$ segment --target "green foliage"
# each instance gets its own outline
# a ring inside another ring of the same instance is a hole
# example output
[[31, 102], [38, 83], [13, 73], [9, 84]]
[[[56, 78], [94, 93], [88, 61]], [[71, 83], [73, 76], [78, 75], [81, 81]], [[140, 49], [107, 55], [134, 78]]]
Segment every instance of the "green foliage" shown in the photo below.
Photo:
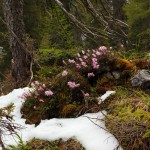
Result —
[[23, 142], [22, 145], [19, 145], [16, 147], [12, 145], [11, 145], [10, 149], [13, 150], [34, 150], [32, 149], [37, 150], [61, 150], [59, 149], [64, 150], [85, 150], [78, 141], [74, 140], [75, 139], [70, 139], [67, 141], [62, 141], [61, 139], [59, 140], [52, 141], [37, 139], [33, 138], [32, 140], [28, 141], [24, 146]]
[[59, 49], [63, 48], [66, 49], [74, 47], [74, 42], [72, 29], [68, 21], [62, 12], [59, 7], [50, 8], [50, 6], [45, 6], [47, 5], [44, 1], [40, 0], [25, 0], [24, 3], [24, 19], [27, 33], [28, 33], [31, 38], [35, 40], [35, 43], [38, 48], [48, 48], [53, 47]]
[[34, 150], [32, 149], [41, 150], [41, 149], [48, 150], [58, 150], [58, 146], [59, 142], [57, 141], [48, 141], [39, 139], [35, 139], [35, 138], [27, 142], [27, 148], [28, 146], [27, 150]]
[[37, 150], [41, 150], [41, 148], [45, 150], [58, 150], [58, 141], [49, 141], [51, 142], [47, 141], [38, 139], [35, 139], [35, 138], [29, 141], [25, 144], [22, 139], [19, 135], [17, 135], [18, 139], [19, 139], [18, 144], [17, 146], [11, 145], [9, 145], [9, 149], [12, 150], [33, 150], [33, 149]]
[[68, 50], [64, 49], [58, 49], [53, 48], [49, 49], [40, 49], [36, 52], [35, 57], [35, 58], [41, 66], [41, 68], [37, 71], [36, 72], [36, 78], [39, 80], [47, 80], [47, 78], [51, 78], [55, 76], [60, 73], [63, 69], [64, 63], [63, 65], [63, 60], [67, 59], [68, 58], [73, 58], [75, 55], [79, 50], [79, 48], [72, 49]]
[[55, 76], [60, 73], [63, 69], [62, 67], [58, 66], [54, 66], [50, 67], [46, 66], [43, 66], [40, 70], [36, 72], [36, 78], [41, 79], [44, 81], [45, 81], [49, 78], [51, 78]]
[[150, 48], [149, 41], [150, 33], [148, 27], [149, 29], [149, 17], [150, 13], [149, 4], [149, 0], [141, 0], [143, 1], [135, 0], [130, 0], [129, 2], [124, 8], [125, 11], [127, 16], [127, 21], [131, 28], [130, 27], [129, 35], [129, 39], [131, 43], [136, 49], [141, 50], [149, 50]]
[[48, 28], [49, 30], [48, 26], [49, 22], [48, 16], [46, 15], [42, 0], [24, 0], [24, 19], [26, 31], [33, 40], [34, 38], [36, 46], [39, 47], [40, 45], [40, 43], [44, 35], [45, 34], [49, 31]]
[[19, 141], [18, 140], [18, 144], [17, 147], [13, 145], [9, 145], [9, 148], [12, 150], [28, 150], [26, 144], [25, 145], [21, 137], [17, 134], [16, 135]]
[[68, 49], [58, 49], [53, 48], [49, 49], [39, 49], [36, 54], [35, 59], [37, 59], [37, 60], [40, 64], [52, 66], [53, 65], [57, 65], [61, 66], [64, 59], [71, 58], [73, 58], [75, 55], [79, 50], [79, 48], [67, 50]]
[[[73, 48], [75, 44], [74, 41], [73, 33], [73, 29], [69, 23], [69, 21], [65, 16], [64, 14], [59, 7], [55, 6], [53, 9], [49, 9], [49, 13], [53, 14], [52, 17], [51, 21], [49, 25], [49, 27], [51, 30], [49, 31], [50, 41], [50, 46], [55, 48], [58, 49], [68, 49]], [[78, 46], [77, 44], [76, 46]]]

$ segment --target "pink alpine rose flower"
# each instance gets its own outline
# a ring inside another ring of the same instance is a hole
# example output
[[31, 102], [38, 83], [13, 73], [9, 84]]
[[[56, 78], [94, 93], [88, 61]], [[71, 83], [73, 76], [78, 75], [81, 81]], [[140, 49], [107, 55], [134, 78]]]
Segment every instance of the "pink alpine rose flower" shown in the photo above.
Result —
[[48, 96], [52, 96], [53, 94], [54, 93], [50, 90], [46, 91], [45, 90], [45, 95]]
[[80, 69], [82, 67], [78, 64], [76, 64], [76, 68]]
[[36, 90], [35, 95], [37, 97], [40, 95]]
[[90, 73], [88, 73], [88, 77], [94, 77], [96, 75], [92, 72]]
[[68, 74], [68, 73], [65, 69], [62, 73], [62, 76], [67, 76]]
[[31, 87], [35, 87], [35, 85], [32, 81], [31, 86]]
[[82, 54], [85, 54], [85, 51], [82, 50]]
[[43, 87], [40, 86], [38, 89], [38, 91], [44, 91]]
[[75, 82], [71, 82], [71, 81], [66, 84], [71, 88], [75, 88], [80, 86], [80, 84], [76, 84]]
[[85, 93], [84, 95], [85, 97], [89, 97], [90, 96], [89, 93]]
[[112, 47], [109, 47], [110, 50], [112, 50]]
[[122, 48], [124, 48], [124, 45], [122, 44], [119, 46]]
[[45, 100], [41, 99], [38, 101], [44, 103], [44, 101]]
[[98, 51], [96, 51], [96, 55], [100, 56], [102, 54]]
[[66, 65], [68, 64], [63, 60], [63, 64]]
[[81, 62], [81, 64], [83, 67], [87, 67], [87, 66], [86, 62]]
[[37, 85], [41, 84], [37, 81], [35, 81], [35, 84]]
[[84, 60], [81, 58], [78, 59], [82, 62]]
[[82, 57], [81, 56], [78, 52], [77, 55], [78, 57]]
[[97, 56], [93, 53], [92, 56], [95, 57]]
[[83, 58], [86, 59], [89, 57], [86, 55], [84, 55]]
[[69, 58], [68, 62], [74, 64], [75, 62], [75, 60], [73, 58], [72, 60], [70, 59]]
[[43, 86], [41, 87], [46, 88], [46, 85], [44, 84], [41, 85]]

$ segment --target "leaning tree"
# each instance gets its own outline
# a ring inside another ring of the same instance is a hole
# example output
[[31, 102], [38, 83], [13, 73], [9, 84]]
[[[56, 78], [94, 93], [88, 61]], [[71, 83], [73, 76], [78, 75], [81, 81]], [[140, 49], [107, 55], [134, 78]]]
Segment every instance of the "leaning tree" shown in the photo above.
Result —
[[3, 5], [4, 19], [3, 21], [6, 25], [8, 29], [9, 35], [9, 39], [10, 47], [12, 54], [12, 75], [15, 79], [18, 87], [22, 85], [22, 84], [30, 75], [30, 67], [32, 60], [32, 59], [31, 55], [27, 49], [27, 47], [25, 35], [25, 29], [23, 21], [23, 0], [3, 0]]

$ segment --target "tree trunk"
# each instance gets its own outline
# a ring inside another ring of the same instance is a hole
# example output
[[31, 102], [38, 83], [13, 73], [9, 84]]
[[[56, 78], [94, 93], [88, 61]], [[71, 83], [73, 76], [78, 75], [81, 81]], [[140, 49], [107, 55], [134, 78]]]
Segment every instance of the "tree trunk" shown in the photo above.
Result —
[[27, 51], [26, 46], [25, 32], [23, 20], [23, 0], [3, 0], [3, 9], [5, 22], [6, 22], [9, 34], [9, 38], [10, 46], [12, 54], [12, 75], [15, 79], [18, 87], [22, 85], [22, 84], [30, 75], [30, 70], [31, 56], [29, 52]]
[[126, 0], [115, 0], [111, 1], [113, 2], [112, 6], [113, 4], [113, 17], [120, 20], [124, 21], [125, 19], [125, 14], [123, 10], [123, 7], [126, 2]]

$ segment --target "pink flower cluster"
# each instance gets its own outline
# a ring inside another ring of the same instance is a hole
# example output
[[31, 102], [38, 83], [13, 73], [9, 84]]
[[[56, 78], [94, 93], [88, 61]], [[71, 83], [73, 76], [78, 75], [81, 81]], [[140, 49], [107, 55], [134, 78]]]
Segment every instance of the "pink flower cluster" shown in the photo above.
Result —
[[84, 95], [85, 97], [89, 97], [90, 96], [89, 93], [85, 93]]
[[[65, 62], [63, 59], [63, 64], [67, 65], [72, 68], [76, 68], [75, 69], [84, 73], [88, 71], [90, 72], [86, 74], [88, 78], [95, 77], [96, 74], [99, 70], [100, 66], [100, 62], [101, 62], [103, 57], [113, 48], [109, 47], [111, 48], [108, 48], [104, 46], [100, 46], [99, 48], [91, 50], [83, 51], [83, 50], [79, 53], [77, 53], [77, 55], [75, 59], [67, 59], [69, 60]], [[81, 85], [79, 84], [74, 83], [76, 82], [69, 81], [67, 84], [71, 89], [77, 87], [78, 87]], [[62, 77], [63, 75], [64, 77], [68, 75], [68, 73], [65, 69], [62, 73]], [[87, 94], [86, 92], [85, 96], [89, 96], [88, 92]], [[94, 71], [95, 73], [95, 74], [93, 73]]]
[[99, 69], [99, 65], [100, 66], [97, 61], [97, 58], [92, 58], [92, 63], [93, 69]]
[[69, 63], [73, 63], [74, 65], [75, 61], [74, 59], [71, 60], [70, 58], [68, 61]]
[[19, 98], [24, 99], [28, 98], [26, 97], [31, 97], [33, 95], [29, 92], [25, 92], [20, 96], [19, 97]]
[[54, 93], [50, 90], [46, 91], [45, 90], [45, 95], [48, 96], [54, 95], [52, 94]]
[[68, 74], [68, 73], [65, 69], [62, 73], [62, 76], [67, 76]]
[[95, 76], [93, 72], [89, 73], [88, 74], [89, 79], [90, 77], [94, 77]]
[[74, 82], [69, 81], [67, 84], [71, 89], [72, 87], [72, 89], [80, 86], [80, 84], [77, 84]]
[[31, 83], [31, 88], [32, 86], [33, 90], [28, 92], [23, 93], [21, 97], [19, 98], [26, 99], [35, 99], [39, 101], [40, 102], [44, 102], [43, 98], [46, 98], [42, 96], [52, 96], [53, 94], [53, 92], [49, 89], [48, 89], [46, 85], [41, 83], [37, 81], [36, 81]]
[[[69, 59], [67, 64], [64, 60], [63, 63], [66, 65], [71, 65], [71, 67], [73, 66], [77, 69], [85, 69], [87, 68], [96, 70], [100, 68], [100, 59], [104, 57], [102, 56], [104, 56], [109, 52], [111, 48], [108, 48], [104, 46], [100, 46], [99, 48], [91, 50], [83, 51], [82, 49], [81, 53], [77, 53], [77, 57], [74, 59]], [[64, 75], [65, 77], [65, 74]]]

